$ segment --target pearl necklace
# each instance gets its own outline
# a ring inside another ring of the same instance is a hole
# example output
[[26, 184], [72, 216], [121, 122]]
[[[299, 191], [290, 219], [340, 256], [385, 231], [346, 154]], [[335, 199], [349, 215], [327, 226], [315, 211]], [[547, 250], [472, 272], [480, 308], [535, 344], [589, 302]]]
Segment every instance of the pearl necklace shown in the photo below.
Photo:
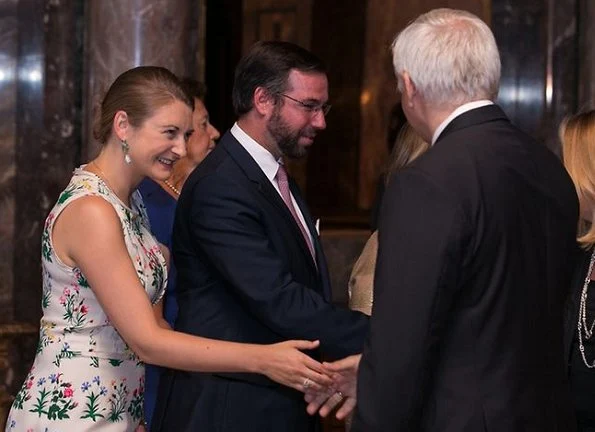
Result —
[[590, 369], [595, 368], [595, 360], [591, 363], [587, 362], [583, 340], [590, 340], [593, 335], [593, 331], [595, 327], [595, 319], [589, 327], [587, 324], [587, 307], [588, 287], [591, 280], [591, 275], [595, 262], [595, 248], [591, 255], [589, 266], [581, 294], [580, 301], [578, 321], [577, 329], [578, 328], [579, 349], [584, 363]]
[[175, 194], [179, 196], [180, 194], [180, 190], [177, 188], [171, 183], [167, 180], [167, 179], [163, 181], [165, 185], [169, 187]]

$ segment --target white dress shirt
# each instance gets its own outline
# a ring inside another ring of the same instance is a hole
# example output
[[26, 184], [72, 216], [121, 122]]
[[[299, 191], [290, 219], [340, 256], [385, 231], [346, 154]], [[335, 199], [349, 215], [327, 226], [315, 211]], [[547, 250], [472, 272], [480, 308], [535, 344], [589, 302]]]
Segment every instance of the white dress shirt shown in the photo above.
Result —
[[434, 132], [431, 144], [434, 145], [440, 135], [444, 130], [450, 122], [451, 122], [457, 117], [464, 113], [474, 109], [489, 105], [493, 105], [493, 102], [489, 100], [480, 100], [467, 103], [460, 106], [451, 113], [438, 127]]
[[[236, 121], [230, 131], [231, 133], [250, 155], [255, 161], [264, 173], [267, 178], [282, 198], [276, 178], [275, 179], [280, 163], [283, 163], [281, 159], [275, 160], [274, 156], [239, 127]], [[311, 244], [314, 245], [313, 239], [300, 208], [290, 190], [291, 199], [301, 224], [310, 237]]]

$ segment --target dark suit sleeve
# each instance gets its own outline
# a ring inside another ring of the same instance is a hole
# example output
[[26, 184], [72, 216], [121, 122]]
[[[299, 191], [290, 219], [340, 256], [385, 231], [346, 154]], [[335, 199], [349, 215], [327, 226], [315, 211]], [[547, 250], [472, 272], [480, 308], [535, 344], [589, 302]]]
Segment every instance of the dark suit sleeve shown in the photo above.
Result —
[[337, 307], [329, 303], [315, 290], [296, 282], [290, 273], [288, 266], [275, 250], [267, 234], [267, 229], [276, 229], [264, 225], [262, 209], [257, 206], [253, 195], [247, 188], [221, 176], [204, 178], [197, 183], [193, 191], [192, 215], [190, 223], [192, 235], [216, 268], [245, 304], [252, 314], [283, 339], [295, 339], [320, 340], [322, 349], [331, 359], [361, 352], [367, 328], [367, 317], [360, 313]]
[[386, 192], [381, 212], [379, 231], [379, 252], [375, 276], [375, 292], [370, 329], [360, 366], [358, 381], [358, 406], [354, 421], [354, 430], [369, 432], [395, 430], [418, 431], [425, 385], [431, 379], [429, 372], [438, 353], [442, 331], [458, 287], [465, 245], [468, 241], [467, 225], [461, 209], [456, 205], [450, 192], [444, 190], [421, 172], [410, 169], [392, 179]]

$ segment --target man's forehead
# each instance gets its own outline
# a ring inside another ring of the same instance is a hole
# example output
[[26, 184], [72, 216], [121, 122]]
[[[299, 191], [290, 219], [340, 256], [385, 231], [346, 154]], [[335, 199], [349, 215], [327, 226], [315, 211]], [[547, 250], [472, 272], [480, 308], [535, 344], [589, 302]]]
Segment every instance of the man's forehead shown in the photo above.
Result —
[[299, 90], [317, 92], [326, 92], [328, 89], [328, 82], [326, 74], [318, 72], [305, 72], [297, 70], [291, 70], [288, 79], [288, 90]]

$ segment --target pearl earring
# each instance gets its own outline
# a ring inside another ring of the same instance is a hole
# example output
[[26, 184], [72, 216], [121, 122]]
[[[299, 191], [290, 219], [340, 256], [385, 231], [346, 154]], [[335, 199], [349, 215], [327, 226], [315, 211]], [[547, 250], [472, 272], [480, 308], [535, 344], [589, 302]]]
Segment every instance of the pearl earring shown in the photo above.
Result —
[[126, 140], [122, 139], [121, 142], [122, 149], [124, 153], [124, 160], [126, 164], [130, 164], [132, 161], [129, 154], [129, 145]]

